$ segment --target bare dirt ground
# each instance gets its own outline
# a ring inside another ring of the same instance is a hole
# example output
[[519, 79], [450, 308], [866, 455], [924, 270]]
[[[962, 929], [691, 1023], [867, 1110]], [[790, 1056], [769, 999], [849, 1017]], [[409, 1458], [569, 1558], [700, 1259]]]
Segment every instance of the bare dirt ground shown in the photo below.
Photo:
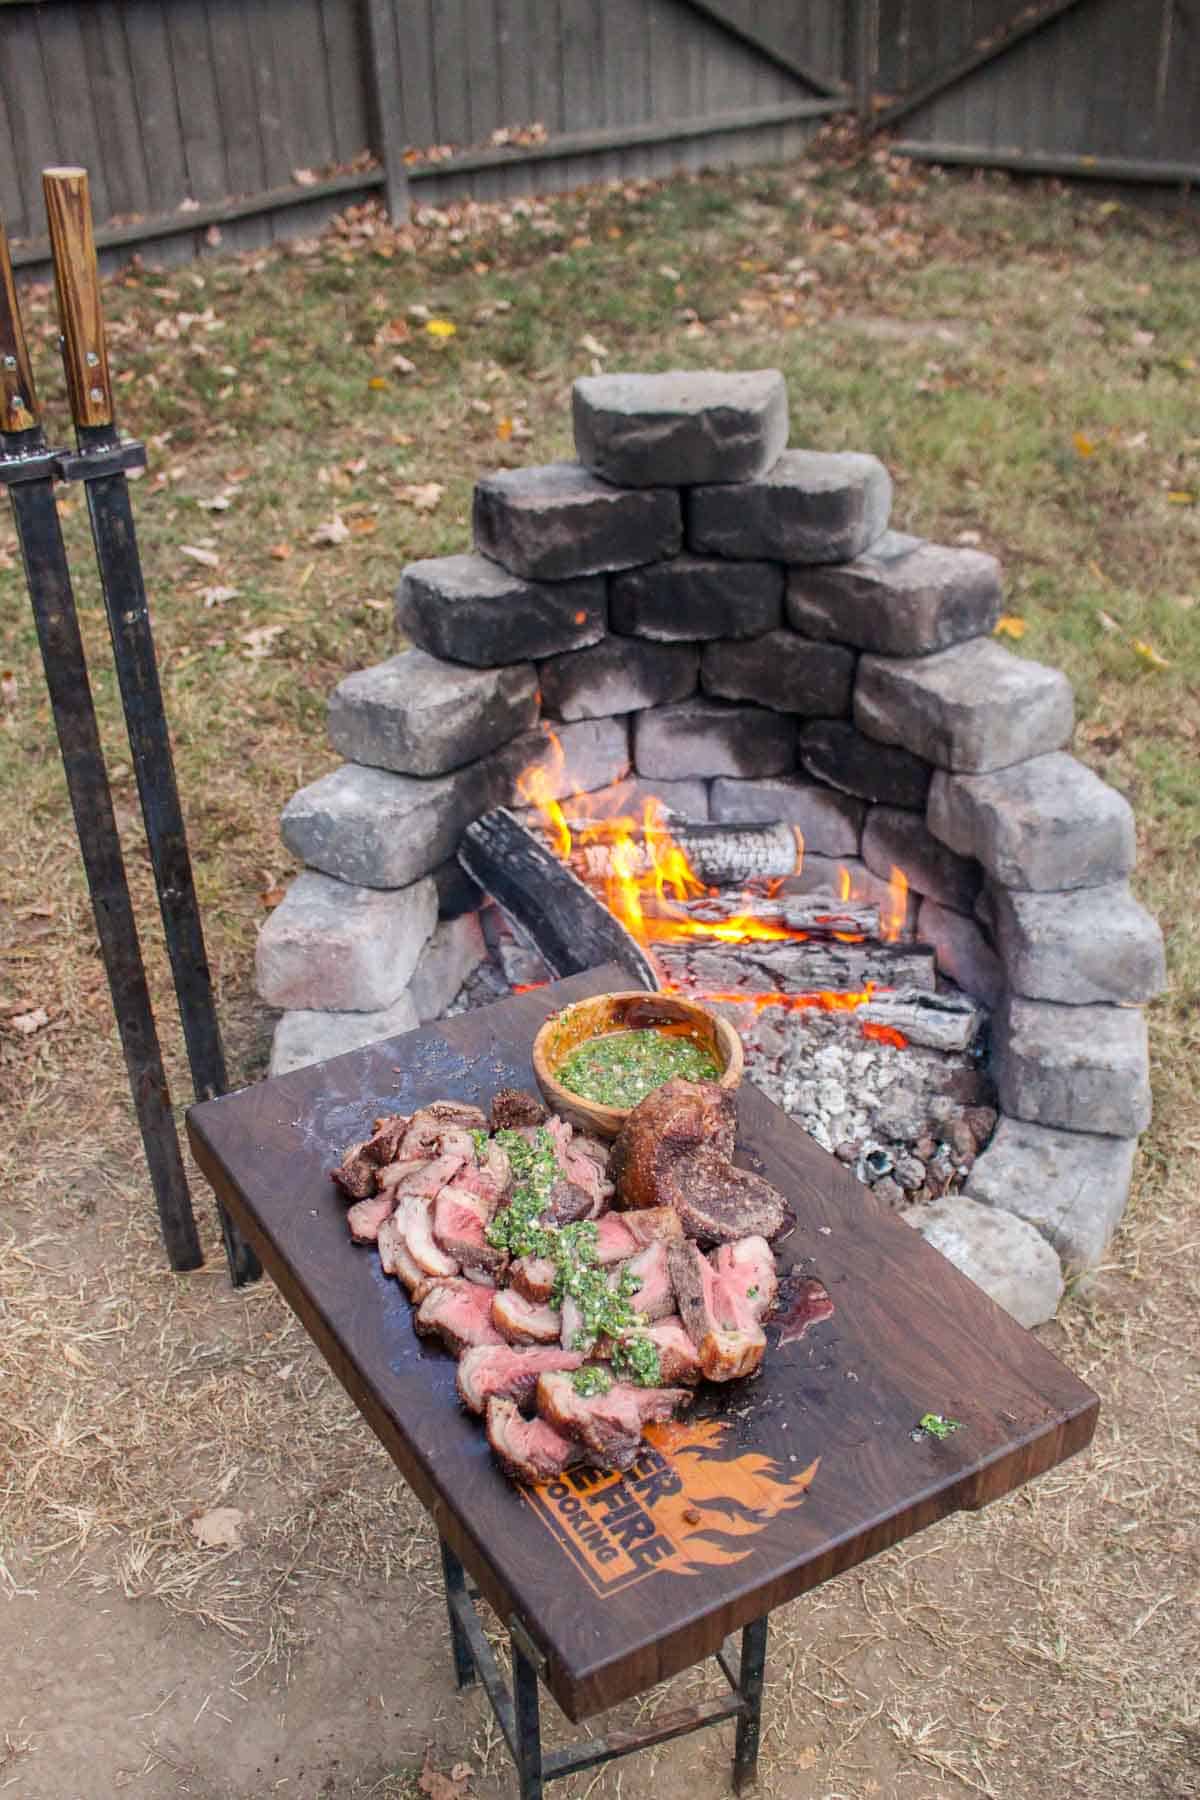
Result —
[[[1025, 652], [1069, 668], [1081, 695], [1078, 752], [1135, 800], [1141, 837], [1138, 887], [1167, 929], [1173, 990], [1152, 1009], [1156, 1122], [1142, 1149], [1132, 1207], [1101, 1271], [1073, 1288], [1044, 1339], [1102, 1393], [1102, 1424], [1091, 1452], [985, 1514], [953, 1519], [774, 1616], [762, 1772], [765, 1792], [793, 1800], [927, 1800], [970, 1792], [1005, 1800], [1183, 1800], [1200, 1792], [1200, 1440], [1196, 862], [1199, 693], [1195, 225], [1007, 184], [943, 183], [879, 165], [735, 175], [572, 199], [509, 228], [481, 216], [396, 241], [357, 236], [170, 277], [135, 271], [109, 291], [130, 425], [151, 438], [156, 470], [136, 494], [178, 758], [232, 1066], [241, 1081], [262, 1072], [270, 1024], [252, 998], [253, 932], [289, 871], [274, 826], [287, 795], [332, 762], [320, 728], [323, 697], [343, 671], [389, 654], [388, 591], [403, 560], [461, 547], [470, 477], [497, 461], [543, 461], [566, 450], [566, 387], [602, 347], [623, 366], [780, 363], [793, 393], [794, 440], [877, 449], [898, 473], [897, 523], [1001, 553]], [[209, 1266], [180, 1280], [163, 1268], [11, 539], [0, 533], [0, 1526], [0, 1792], [28, 1800], [246, 1800], [514, 1794], [515, 1782], [482, 1700], [453, 1694], [431, 1532], [389, 1464], [270, 1286], [231, 1292], [200, 1182]], [[725, 1794], [731, 1732], [687, 1740], [562, 1785], [564, 1799]], [[97, 682], [141, 917], [155, 910], [110, 683]], [[186, 1093], [160, 944], [147, 932], [176, 1097]], [[202, 1548], [191, 1524], [217, 1506], [240, 1513], [242, 1545]], [[701, 1669], [646, 1697], [626, 1718], [717, 1686]], [[297, 366], [322, 384], [320, 422], [285, 385]], [[80, 584], [95, 669], [107, 666], [93, 590]], [[307, 548], [336, 508], [351, 526], [340, 546]], [[459, 323], [458, 337], [425, 341], [429, 313]], [[38, 357], [53, 326], [41, 296]], [[397, 343], [417, 373], [391, 372]], [[552, 1733], [574, 1735], [545, 1702]]]

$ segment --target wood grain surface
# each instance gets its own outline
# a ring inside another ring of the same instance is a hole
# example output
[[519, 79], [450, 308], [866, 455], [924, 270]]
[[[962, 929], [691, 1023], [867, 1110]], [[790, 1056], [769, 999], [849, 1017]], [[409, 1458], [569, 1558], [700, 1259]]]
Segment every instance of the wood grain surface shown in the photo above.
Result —
[[20, 314], [7, 235], [4, 226], [0, 221], [0, 431], [9, 433], [30, 430], [37, 424], [37, 402], [31, 363]]
[[[795, 1211], [798, 1225], [777, 1253], [795, 1297], [822, 1282], [836, 1310], [803, 1334], [772, 1324], [765, 1368], [753, 1382], [703, 1390], [695, 1418], [663, 1429], [623, 1481], [579, 1472], [530, 1496], [498, 1472], [479, 1426], [455, 1404], [453, 1360], [414, 1333], [404, 1290], [382, 1273], [376, 1252], [352, 1247], [328, 1169], [379, 1113], [407, 1112], [440, 1095], [486, 1103], [500, 1085], [531, 1085], [530, 1048], [538, 1025], [559, 1004], [624, 985], [620, 970], [609, 966], [191, 1108], [187, 1126], [196, 1158], [340, 1380], [501, 1618], [515, 1613], [546, 1657], [545, 1682], [572, 1720], [602, 1710], [711, 1654], [731, 1631], [959, 1509], [982, 1507], [1087, 1445], [1099, 1407], [1093, 1392], [909, 1227], [880, 1209], [866, 1189], [747, 1082], [739, 1089], [739, 1160], [777, 1184]], [[961, 1420], [961, 1429], [941, 1442], [913, 1429], [929, 1410]]]
[[67, 167], [44, 170], [43, 185], [53, 259], [63, 352], [72, 417], [77, 427], [90, 428], [112, 424], [113, 402], [102, 313], [99, 277], [94, 240], [87, 170]]

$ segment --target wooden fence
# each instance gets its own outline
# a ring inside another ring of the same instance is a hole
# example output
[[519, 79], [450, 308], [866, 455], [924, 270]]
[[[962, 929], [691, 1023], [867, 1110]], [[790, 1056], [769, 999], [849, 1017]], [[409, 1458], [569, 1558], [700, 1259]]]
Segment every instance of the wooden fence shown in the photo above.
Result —
[[1200, 74], [1200, 0], [0, 0], [0, 209], [26, 266], [44, 259], [39, 171], [49, 163], [80, 162], [90, 169], [102, 248], [179, 260], [215, 240], [242, 249], [307, 231], [352, 200], [382, 191], [393, 211], [467, 195], [487, 199], [707, 165], [795, 155], [829, 115], [856, 104], [863, 121], [898, 133], [907, 152], [932, 159], [1190, 184], [1200, 176], [1196, 95]]

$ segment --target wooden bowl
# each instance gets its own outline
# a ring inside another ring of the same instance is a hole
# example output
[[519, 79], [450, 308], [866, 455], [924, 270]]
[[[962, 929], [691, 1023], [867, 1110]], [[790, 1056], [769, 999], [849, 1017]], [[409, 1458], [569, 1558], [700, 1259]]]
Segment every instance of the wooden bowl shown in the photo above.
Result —
[[728, 1021], [693, 1002], [677, 996], [636, 990], [599, 995], [574, 1003], [546, 1020], [535, 1038], [532, 1055], [535, 1077], [547, 1106], [580, 1129], [608, 1141], [618, 1136], [631, 1109], [604, 1105], [575, 1094], [558, 1080], [556, 1071], [575, 1049], [589, 1039], [618, 1032], [684, 1023], [692, 1027], [696, 1040], [710, 1053], [722, 1071], [718, 1085], [734, 1090], [743, 1076], [744, 1058], [740, 1037]]

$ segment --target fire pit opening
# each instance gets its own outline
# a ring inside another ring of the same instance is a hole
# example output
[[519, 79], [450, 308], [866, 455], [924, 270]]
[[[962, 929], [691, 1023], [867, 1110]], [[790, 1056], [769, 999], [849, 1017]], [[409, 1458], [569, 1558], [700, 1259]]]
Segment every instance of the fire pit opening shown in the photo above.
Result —
[[294, 796], [282, 815], [283, 840], [306, 866], [260, 933], [257, 966], [262, 999], [281, 1010], [270, 1066], [274, 1074], [600, 962], [617, 960], [635, 984], [675, 991], [720, 1009], [742, 1033], [749, 1076], [872, 1189], [1029, 1325], [1053, 1314], [1067, 1271], [1096, 1265], [1126, 1203], [1137, 1138], [1150, 1117], [1144, 1004], [1163, 984], [1162, 936], [1129, 891], [1135, 828], [1127, 801], [1069, 755], [1074, 700], [1065, 676], [1000, 646], [1001, 570], [980, 549], [943, 547], [889, 528], [891, 479], [874, 456], [787, 449], [786, 387], [776, 371], [598, 376], [574, 387], [577, 462], [499, 472], [476, 486], [474, 552], [409, 565], [397, 590], [397, 625], [412, 647], [343, 681], [330, 699], [329, 735], [344, 764]]

